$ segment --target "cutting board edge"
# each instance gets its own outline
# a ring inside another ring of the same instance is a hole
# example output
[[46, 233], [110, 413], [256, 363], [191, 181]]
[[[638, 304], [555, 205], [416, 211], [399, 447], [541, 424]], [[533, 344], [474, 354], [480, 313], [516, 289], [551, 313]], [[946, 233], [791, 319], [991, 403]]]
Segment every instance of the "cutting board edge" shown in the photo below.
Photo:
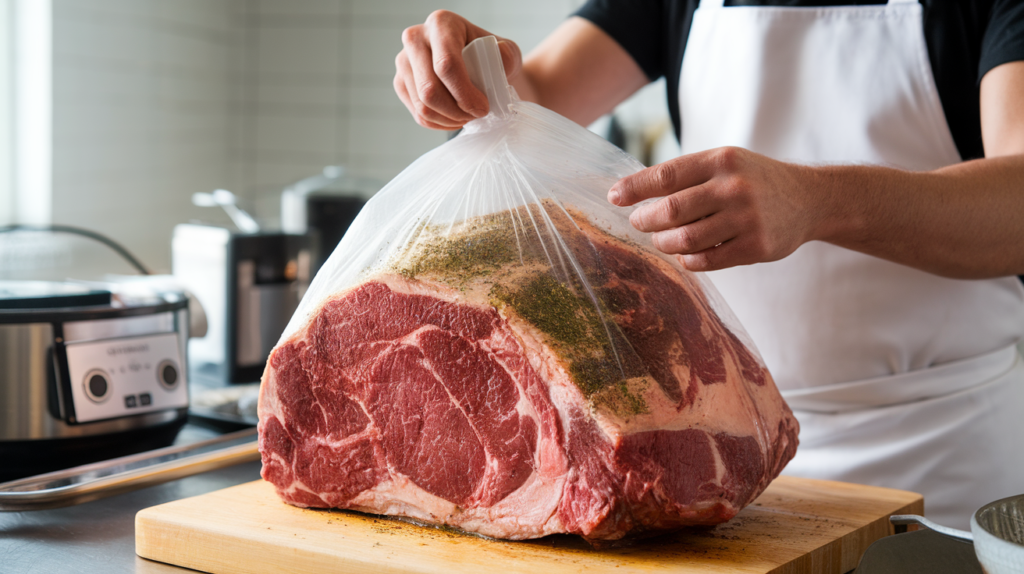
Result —
[[[328, 571], [343, 571], [349, 574], [400, 574], [417, 571], [403, 566], [390, 567], [359, 560], [347, 560], [334, 554], [319, 552], [309, 552], [309, 548], [289, 548], [277, 545], [254, 544], [249, 540], [214, 529], [191, 528], [190, 536], [180, 536], [186, 530], [181, 523], [164, 517], [156, 519], [144, 514], [148, 508], [136, 514], [136, 529], [135, 546], [137, 555], [145, 559], [212, 574], [259, 574], [285, 572], [296, 574], [317, 574]], [[248, 564], [232, 560], [231, 555], [246, 554], [249, 558]], [[304, 552], [300, 560], [293, 555]], [[189, 551], [179, 551], [183, 547], [188, 547]], [[188, 538], [188, 542], [182, 543], [181, 538]], [[216, 551], [202, 549], [215, 547]]]
[[[436, 574], [438, 569], [428, 564], [422, 564], [414, 557], [394, 556], [395, 560], [390, 565], [372, 557], [366, 548], [348, 547], [348, 556], [333, 549], [299, 541], [295, 547], [261, 544], [208, 521], [200, 526], [189, 523], [187, 513], [180, 512], [177, 503], [191, 499], [181, 499], [141, 510], [136, 515], [136, 554], [145, 559], [214, 574], [257, 574], [287, 572], [298, 574], [319, 574], [326, 571], [342, 571], [348, 574]], [[445, 574], [475, 574], [489, 569], [493, 563], [483, 560], [467, 560], [459, 563], [446, 563]], [[312, 513], [320, 520], [329, 517], [320, 509], [304, 509], [288, 505], [275, 497], [274, 501], [290, 513]], [[256, 480], [206, 494], [229, 496], [232, 490], [241, 491], [266, 481]], [[537, 574], [533, 563], [518, 567], [503, 567], [503, 574]], [[249, 561], [257, 566], [246, 567], [228, 559], [232, 555], [249, 553]], [[570, 567], [559, 571], [584, 573], [585, 567], [574, 568]], [[469, 537], [474, 543], [485, 539]], [[407, 523], [400, 523], [405, 527], [415, 527]], [[395, 524], [387, 518], [380, 521]], [[362, 515], [373, 521], [372, 515]], [[569, 555], [566, 560], [577, 558]], [[557, 558], [552, 564], [560, 564]]]
[[[242, 574], [281, 571], [315, 572], [342, 567], [348, 572], [375, 574], [389, 574], [393, 572], [437, 572], [430, 564], [417, 568], [417, 563], [398, 559], [399, 564], [387, 564], [378, 556], [372, 561], [367, 553], [358, 553], [351, 559], [314, 548], [301, 548], [254, 543], [252, 539], [241, 538], [229, 529], [220, 529], [209, 523], [195, 525], [194, 514], [179, 517], [176, 508], [187, 509], [186, 498], [141, 510], [136, 514], [136, 553], [144, 558], [218, 574]], [[806, 552], [803, 556], [770, 570], [758, 571], [778, 574], [825, 571], [820, 567], [828, 565], [832, 572], [847, 572], [853, 569], [867, 545], [891, 532], [887, 516], [898, 513], [920, 512], [923, 508], [923, 498], [919, 494], [896, 490], [790, 477], [780, 482], [780, 486], [787, 481], [792, 485], [812, 483], [820, 488], [849, 492], [876, 492], [890, 504], [892, 511]], [[215, 496], [224, 502], [258, 486], [266, 489], [267, 483], [258, 480], [229, 487], [200, 496]], [[481, 561], [468, 564], [448, 563], [446, 571], [454, 572], [480, 572]], [[564, 563], [552, 562], [568, 571], [583, 571], [569, 555]], [[249, 557], [248, 568], [226, 558], [235, 554]], [[525, 570], [504, 566], [505, 572], [537, 572], [525, 565]], [[177, 542], [177, 549], [168, 546], [167, 540]], [[297, 552], [302, 553], [300, 560], [292, 557]], [[296, 570], [300, 563], [307, 568]], [[181, 539], [190, 539], [183, 546]]]
[[[896, 503], [891, 512], [807, 552], [805, 555], [770, 570], [765, 574], [803, 574], [808, 572], [815, 573], [829, 571], [844, 573], [852, 572], [858, 565], [864, 549], [877, 540], [894, 533], [893, 525], [889, 522], [889, 517], [896, 514], [923, 514], [923, 496], [917, 493], [882, 487], [870, 487], [889, 492], [896, 497], [906, 499], [901, 503]], [[811, 479], [800, 479], [824, 483], [848, 485], [849, 483]]]

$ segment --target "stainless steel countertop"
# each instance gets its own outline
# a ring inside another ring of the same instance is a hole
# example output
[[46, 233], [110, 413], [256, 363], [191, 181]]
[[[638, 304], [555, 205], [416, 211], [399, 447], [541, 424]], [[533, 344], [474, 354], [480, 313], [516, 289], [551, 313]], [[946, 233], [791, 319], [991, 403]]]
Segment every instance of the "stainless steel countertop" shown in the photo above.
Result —
[[[192, 571], [136, 557], [134, 547], [134, 518], [139, 510], [162, 503], [193, 496], [258, 479], [261, 465], [258, 461], [217, 470], [152, 487], [71, 507], [49, 510], [0, 514], [0, 573], [22, 574], [129, 573], [163, 573]], [[186, 444], [214, 437], [217, 433], [189, 424], [183, 429], [175, 444]]]

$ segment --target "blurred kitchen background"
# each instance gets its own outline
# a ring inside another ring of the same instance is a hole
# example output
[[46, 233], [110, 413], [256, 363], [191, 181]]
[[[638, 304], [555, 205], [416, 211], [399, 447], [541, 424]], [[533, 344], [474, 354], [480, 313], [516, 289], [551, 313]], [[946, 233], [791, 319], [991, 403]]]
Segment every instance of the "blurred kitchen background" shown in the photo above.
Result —
[[[254, 426], [257, 385], [266, 361], [318, 265], [332, 250], [363, 203], [411, 162], [452, 135], [418, 127], [393, 92], [394, 59], [401, 48], [401, 32], [441, 8], [450, 9], [497, 34], [516, 40], [526, 54], [583, 2], [575, 0], [0, 0], [0, 455], [11, 461], [0, 481], [171, 444], [193, 442], [213, 433]], [[590, 128], [650, 165], [678, 153], [668, 118], [663, 82], [646, 88]]]
[[[279, 228], [281, 190], [332, 165], [344, 166], [348, 174], [385, 183], [421, 154], [445, 141], [447, 135], [416, 126], [392, 90], [393, 59], [401, 47], [400, 34], [405, 27], [422, 22], [433, 9], [447, 8], [496, 33], [516, 40], [526, 54], [582, 2], [575, 0], [173, 0], [0, 0], [0, 215], [0, 223], [58, 223], [95, 229], [122, 243], [157, 272], [171, 271], [171, 238], [175, 224], [194, 220], [230, 225], [222, 211], [192, 205], [192, 193], [229, 189], [264, 228]], [[67, 269], [48, 275], [52, 266], [131, 272], [116, 256], [87, 242], [10, 234], [0, 239], [0, 278], [64, 278]], [[656, 139], [661, 149], [673, 146], [661, 84], [648, 88], [620, 111], [615, 131], [629, 151], [641, 157]], [[607, 118], [593, 128], [608, 133]]]
[[[581, 4], [579, 0], [0, 0], [0, 232], [0, 281], [19, 281], [0, 290], [24, 292], [27, 281], [57, 281], [42, 291], [64, 290], [64, 283], [99, 282], [116, 294], [144, 267], [159, 277], [144, 284], [153, 289], [183, 288], [193, 296], [187, 362], [191, 383], [206, 377], [216, 383], [252, 383], [259, 380], [265, 361], [319, 264], [328, 256], [363, 203], [411, 162], [452, 135], [418, 127], [392, 90], [395, 61], [403, 28], [422, 22], [434, 9], [450, 9], [497, 34], [516, 40], [526, 54]], [[591, 128], [649, 164], [678, 152], [670, 127], [662, 82], [650, 86]], [[101, 234], [134, 254], [142, 266], [134, 266], [107, 245], [80, 235], [10, 229], [14, 226], [72, 226]], [[0, 295], [0, 308], [24, 305], [17, 295]]]

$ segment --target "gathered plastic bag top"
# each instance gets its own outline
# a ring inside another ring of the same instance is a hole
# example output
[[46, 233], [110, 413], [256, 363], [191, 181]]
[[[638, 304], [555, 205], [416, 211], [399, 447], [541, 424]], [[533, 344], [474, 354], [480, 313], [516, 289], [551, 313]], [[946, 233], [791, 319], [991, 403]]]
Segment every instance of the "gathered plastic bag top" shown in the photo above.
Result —
[[370, 200], [313, 281], [269, 361], [259, 404], [264, 473], [286, 501], [303, 506], [336, 506], [404, 516], [503, 538], [529, 538], [557, 532], [579, 533], [591, 540], [617, 539], [634, 533], [725, 521], [760, 493], [795, 453], [797, 425], [744, 332], [703, 276], [684, 270], [674, 258], [654, 251], [648, 237], [628, 225], [629, 208], [614, 207], [604, 199], [613, 182], [644, 167], [613, 145], [554, 112], [518, 99], [506, 82], [495, 39], [476, 40], [465, 53], [473, 82], [489, 96], [491, 113], [468, 124], [462, 134], [419, 158]]

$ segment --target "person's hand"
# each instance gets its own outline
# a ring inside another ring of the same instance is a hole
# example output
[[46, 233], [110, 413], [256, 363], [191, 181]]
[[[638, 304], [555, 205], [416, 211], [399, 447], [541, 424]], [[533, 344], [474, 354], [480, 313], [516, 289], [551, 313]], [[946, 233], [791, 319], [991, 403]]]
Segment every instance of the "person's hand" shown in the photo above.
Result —
[[817, 198], [814, 168], [780, 162], [741, 148], [720, 148], [679, 157], [624, 178], [612, 186], [608, 195], [609, 202], [619, 206], [629, 206], [650, 198], [664, 198], [637, 209], [630, 215], [630, 222], [639, 231], [650, 232], [654, 246], [664, 253], [677, 255], [684, 266], [691, 271], [708, 271], [739, 265], [778, 260], [793, 252], [803, 243], [815, 238], [816, 228], [820, 222], [823, 202]]
[[[402, 35], [403, 49], [396, 58], [396, 74], [393, 87], [418, 124], [428, 128], [442, 130], [453, 130], [476, 118], [485, 116], [488, 111], [488, 101], [485, 95], [471, 83], [462, 55], [463, 48], [475, 39], [492, 34], [452, 12], [441, 10], [431, 13], [425, 23], [407, 28]], [[507, 78], [512, 79], [522, 67], [522, 53], [514, 42], [499, 38], [499, 46]]]

